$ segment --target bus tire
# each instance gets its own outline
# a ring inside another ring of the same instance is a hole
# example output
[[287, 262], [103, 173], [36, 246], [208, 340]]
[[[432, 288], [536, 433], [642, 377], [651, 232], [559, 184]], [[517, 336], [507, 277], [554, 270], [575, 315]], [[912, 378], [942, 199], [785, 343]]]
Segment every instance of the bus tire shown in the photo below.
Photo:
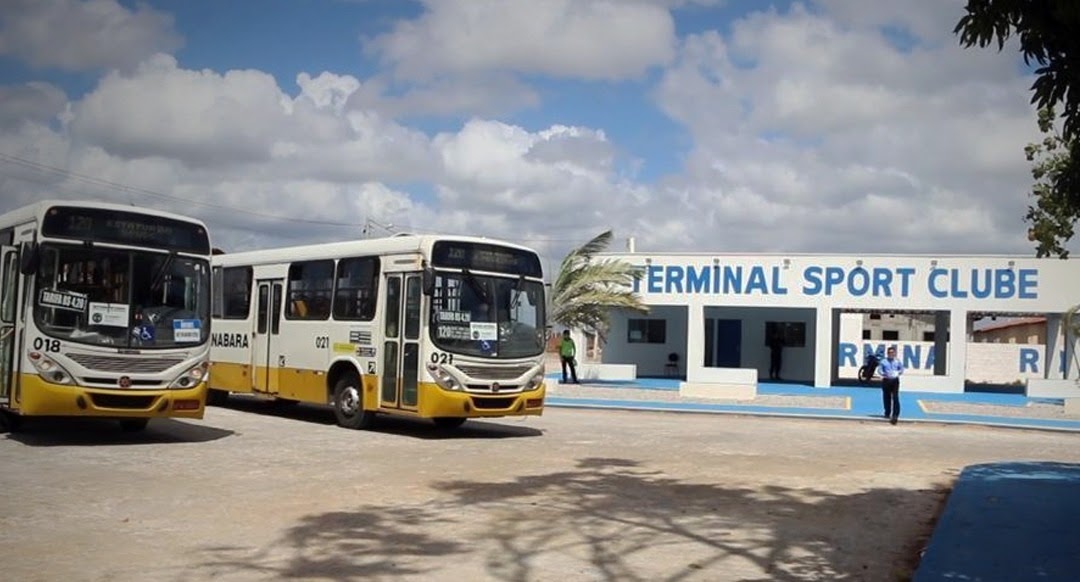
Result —
[[465, 423], [467, 419], [463, 417], [436, 417], [432, 419], [437, 428], [444, 430], [450, 430], [458, 428]]
[[145, 418], [128, 418], [119, 420], [121, 429], [124, 432], [139, 432], [145, 429], [148, 425], [149, 419]]
[[3, 409], [0, 413], [0, 434], [7, 433], [13, 433], [17, 432], [22, 428], [24, 418], [20, 415]]
[[345, 373], [336, 382], [333, 395], [333, 409], [339, 426], [354, 429], [362, 429], [369, 428], [374, 420], [375, 412], [363, 410], [363, 401], [362, 386], [359, 376], [354, 373]]
[[227, 404], [229, 396], [229, 392], [227, 391], [215, 389], [207, 389], [206, 405], [221, 406]]

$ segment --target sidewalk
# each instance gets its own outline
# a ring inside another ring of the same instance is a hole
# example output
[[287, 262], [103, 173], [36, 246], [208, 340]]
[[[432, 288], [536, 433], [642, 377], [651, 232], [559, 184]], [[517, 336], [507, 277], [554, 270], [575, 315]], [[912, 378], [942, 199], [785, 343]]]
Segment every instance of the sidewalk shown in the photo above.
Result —
[[[791, 383], [759, 383], [757, 397], [749, 401], [720, 400], [682, 397], [678, 393], [679, 379], [639, 379], [633, 382], [589, 382], [577, 385], [561, 385], [559, 373], [547, 375], [548, 395], [545, 405], [555, 407], [577, 407], [705, 413], [745, 414], [862, 420], [883, 419], [883, 407], [880, 389], [876, 386], [817, 388]], [[905, 391], [901, 389], [901, 422], [924, 422], [980, 425], [1080, 432], [1080, 417], [1066, 417], [1062, 399], [1031, 399], [1022, 395], [981, 393], [947, 394]]]
[[917, 582], [940, 580], [1038, 580], [1048, 582], [1075, 580], [1080, 567], [1080, 528], [1075, 524], [1080, 512], [1080, 496], [1076, 493], [1080, 482], [1080, 465], [1049, 462], [1019, 462], [976, 465], [965, 468], [958, 479], [913, 579]]

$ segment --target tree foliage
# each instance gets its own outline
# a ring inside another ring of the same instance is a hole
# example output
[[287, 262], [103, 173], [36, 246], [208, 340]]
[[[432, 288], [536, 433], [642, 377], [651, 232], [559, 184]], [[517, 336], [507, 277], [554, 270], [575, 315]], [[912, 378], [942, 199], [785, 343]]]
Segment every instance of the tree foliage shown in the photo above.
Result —
[[1030, 223], [1029, 239], [1037, 244], [1037, 257], [1056, 256], [1067, 258], [1069, 253], [1064, 244], [1074, 236], [1074, 225], [1080, 218], [1080, 190], [1076, 181], [1076, 140], [1068, 140], [1054, 128], [1054, 112], [1049, 109], [1041, 109], [1038, 116], [1039, 127], [1044, 136], [1043, 141], [1028, 144], [1025, 150], [1026, 158], [1033, 164], [1031, 170], [1034, 181], [1031, 194], [1035, 201], [1029, 208], [1024, 220]]
[[640, 270], [625, 261], [609, 258], [596, 258], [597, 254], [606, 250], [614, 234], [609, 230], [598, 235], [583, 245], [572, 250], [562, 261], [558, 275], [553, 285], [552, 312], [549, 317], [560, 325], [570, 328], [592, 328], [604, 334], [608, 326], [610, 309], [621, 308], [644, 313], [649, 310], [632, 290], [633, 282], [642, 276]]
[[[968, 0], [964, 13], [954, 29], [964, 47], [996, 45], [1000, 52], [1009, 38], [1016, 37], [1027, 65], [1037, 64], [1031, 101], [1039, 110], [1039, 126], [1046, 136], [1042, 143], [1030, 144], [1026, 149], [1028, 159], [1033, 162], [1035, 204], [1029, 207], [1025, 220], [1030, 223], [1029, 238], [1036, 243], [1038, 256], [1058, 255], [1063, 258], [1068, 255], [1065, 245], [1074, 234], [1074, 225], [1080, 217], [1080, 112], [1080, 3], [1076, 0]], [[1053, 110], [1061, 105], [1061, 133], [1055, 133]]]

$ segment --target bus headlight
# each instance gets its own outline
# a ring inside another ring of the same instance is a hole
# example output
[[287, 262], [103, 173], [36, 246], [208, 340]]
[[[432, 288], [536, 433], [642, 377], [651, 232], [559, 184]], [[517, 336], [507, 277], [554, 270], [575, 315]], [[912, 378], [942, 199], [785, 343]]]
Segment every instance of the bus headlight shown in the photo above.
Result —
[[64, 385], [73, 383], [73, 378], [66, 370], [52, 359], [42, 353], [35, 351], [31, 351], [28, 355], [31, 363], [43, 379], [51, 383]]
[[524, 391], [531, 391], [536, 389], [543, 383], [544, 377], [543, 371], [535, 375], [526, 383], [524, 387]]
[[169, 387], [173, 389], [184, 389], [196, 386], [206, 378], [209, 365], [205, 360], [199, 364], [189, 369], [173, 381]]
[[427, 370], [435, 381], [437, 385], [444, 389], [454, 391], [460, 391], [462, 387], [461, 383], [451, 374], [446, 370], [437, 364], [430, 362], [427, 366]]

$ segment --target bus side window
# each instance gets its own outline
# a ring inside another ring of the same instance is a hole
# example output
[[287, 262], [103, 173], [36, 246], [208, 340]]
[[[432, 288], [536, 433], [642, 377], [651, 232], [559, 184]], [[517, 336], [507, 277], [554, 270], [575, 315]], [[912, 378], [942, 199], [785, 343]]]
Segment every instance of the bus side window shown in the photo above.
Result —
[[286, 319], [326, 320], [330, 315], [330, 297], [333, 291], [334, 277], [334, 260], [313, 260], [290, 264], [288, 275], [287, 304]]
[[223, 269], [222, 284], [224, 296], [223, 317], [227, 319], [247, 319], [249, 315], [253, 272], [251, 267], [232, 267]]
[[379, 268], [379, 259], [375, 257], [344, 258], [338, 262], [335, 280], [335, 288], [333, 300], [333, 317], [338, 320], [348, 320], [371, 321], [375, 316]]

